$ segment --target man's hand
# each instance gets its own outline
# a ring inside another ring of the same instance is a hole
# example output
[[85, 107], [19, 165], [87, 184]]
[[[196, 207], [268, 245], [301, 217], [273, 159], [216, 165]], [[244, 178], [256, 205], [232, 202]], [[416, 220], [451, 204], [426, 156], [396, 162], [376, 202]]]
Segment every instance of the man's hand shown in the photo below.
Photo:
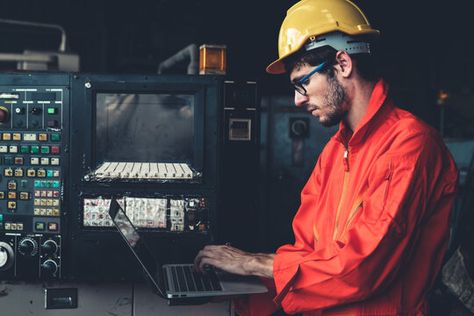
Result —
[[205, 266], [212, 266], [227, 272], [242, 275], [251, 275], [269, 278], [273, 278], [273, 262], [274, 254], [253, 253], [249, 253], [227, 245], [210, 245], [201, 250], [196, 257], [194, 261], [195, 269], [201, 272], [205, 271]]

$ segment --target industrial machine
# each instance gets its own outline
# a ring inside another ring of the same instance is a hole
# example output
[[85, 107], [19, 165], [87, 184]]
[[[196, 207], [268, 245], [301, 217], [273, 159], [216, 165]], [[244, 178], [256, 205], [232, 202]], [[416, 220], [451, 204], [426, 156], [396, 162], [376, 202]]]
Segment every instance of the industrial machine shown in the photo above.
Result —
[[[253, 185], [258, 161], [256, 84], [252, 82], [235, 83], [218, 76], [154, 75], [121, 75], [28, 73], [0, 74], [0, 264], [0, 279], [34, 280], [43, 279], [100, 280], [132, 280], [141, 278], [141, 272], [112, 224], [107, 211], [112, 197], [118, 198], [130, 218], [153, 247], [153, 251], [164, 262], [191, 260], [205, 244], [224, 241], [236, 236], [234, 227], [244, 213], [238, 214], [236, 208], [255, 201], [247, 190], [240, 190], [246, 181]], [[252, 209], [247, 208], [245, 215], [252, 216]], [[227, 174], [229, 181], [222, 181], [223, 174]], [[239, 169], [248, 171], [239, 176]], [[228, 202], [223, 203], [224, 193]]]

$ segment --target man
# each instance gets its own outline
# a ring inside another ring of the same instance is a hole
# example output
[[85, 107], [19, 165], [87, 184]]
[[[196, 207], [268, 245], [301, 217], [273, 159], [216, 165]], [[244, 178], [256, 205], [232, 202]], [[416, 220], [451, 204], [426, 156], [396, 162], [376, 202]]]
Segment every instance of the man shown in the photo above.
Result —
[[302, 313], [309, 315], [427, 315], [426, 296], [440, 268], [447, 245], [449, 216], [453, 206], [457, 180], [457, 169], [437, 132], [409, 113], [398, 108], [388, 96], [388, 88], [385, 82], [378, 78], [371, 64], [370, 40], [380, 33], [371, 27], [361, 10], [348, 0], [302, 0], [289, 9], [280, 31], [279, 42], [279, 59], [267, 66], [267, 72], [275, 74], [288, 72], [295, 89], [295, 105], [304, 107], [324, 125], [329, 126], [340, 123], [339, 130], [326, 145], [301, 195], [301, 205], [293, 221], [295, 244], [281, 246], [275, 254], [250, 254], [228, 246], [206, 246], [195, 259], [196, 269], [211, 265], [236, 274], [261, 276], [272, 290], [267, 295], [253, 296], [235, 302], [239, 315], [269, 315], [281, 306], [287, 314]]

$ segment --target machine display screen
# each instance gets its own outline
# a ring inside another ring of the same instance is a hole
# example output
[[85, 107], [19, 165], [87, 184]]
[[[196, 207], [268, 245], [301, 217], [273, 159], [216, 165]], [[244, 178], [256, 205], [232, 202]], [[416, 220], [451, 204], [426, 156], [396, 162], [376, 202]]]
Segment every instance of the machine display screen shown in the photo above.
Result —
[[195, 122], [194, 118], [195, 106], [195, 95], [191, 94], [117, 93], [96, 93], [96, 140], [96, 157], [98, 161], [151, 162], [174, 162], [193, 163]]

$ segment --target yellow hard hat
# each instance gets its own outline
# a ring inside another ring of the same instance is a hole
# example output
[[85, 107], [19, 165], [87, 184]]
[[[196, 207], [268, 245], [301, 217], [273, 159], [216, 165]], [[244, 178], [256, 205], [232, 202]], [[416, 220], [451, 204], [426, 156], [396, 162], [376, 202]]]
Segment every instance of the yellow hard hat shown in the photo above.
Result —
[[364, 35], [379, 36], [379, 31], [372, 28], [364, 14], [355, 4], [348, 0], [301, 0], [289, 9], [280, 29], [278, 46], [279, 52], [279, 58], [266, 68], [267, 73], [276, 74], [285, 73], [285, 68], [283, 62], [286, 58], [303, 48], [309, 50], [319, 47], [328, 45], [338, 50], [345, 50], [351, 53], [370, 52], [369, 43], [358, 41], [352, 36]]

